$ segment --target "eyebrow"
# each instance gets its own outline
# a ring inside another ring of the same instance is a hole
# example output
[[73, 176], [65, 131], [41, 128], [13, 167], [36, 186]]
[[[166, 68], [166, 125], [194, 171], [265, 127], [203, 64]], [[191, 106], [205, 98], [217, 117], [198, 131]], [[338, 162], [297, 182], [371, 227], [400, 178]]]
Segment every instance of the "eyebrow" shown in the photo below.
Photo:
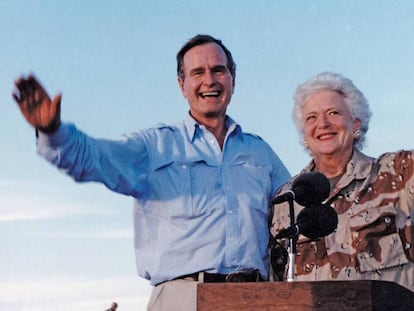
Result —
[[[219, 64], [216, 65], [212, 66], [212, 67], [208, 69], [212, 71], [223, 70], [228, 70], [228, 69], [227, 65]], [[201, 66], [197, 67], [194, 68], [190, 69], [189, 68], [189, 73], [197, 72], [198, 71], [205, 71], [205, 68]]]
[[204, 68], [200, 66], [198, 67], [197, 67], [189, 69], [189, 72], [192, 73], [198, 71], [204, 71]]

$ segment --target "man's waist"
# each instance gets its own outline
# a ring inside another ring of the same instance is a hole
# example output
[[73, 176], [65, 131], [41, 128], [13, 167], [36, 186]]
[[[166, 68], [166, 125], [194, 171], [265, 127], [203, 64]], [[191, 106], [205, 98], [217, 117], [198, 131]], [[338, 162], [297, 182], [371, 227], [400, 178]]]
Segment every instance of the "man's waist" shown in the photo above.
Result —
[[253, 271], [237, 271], [232, 273], [226, 274], [217, 273], [199, 272], [194, 273], [185, 275], [175, 278], [175, 279], [185, 279], [190, 280], [207, 283], [230, 282], [263, 282], [264, 280], [257, 269]]

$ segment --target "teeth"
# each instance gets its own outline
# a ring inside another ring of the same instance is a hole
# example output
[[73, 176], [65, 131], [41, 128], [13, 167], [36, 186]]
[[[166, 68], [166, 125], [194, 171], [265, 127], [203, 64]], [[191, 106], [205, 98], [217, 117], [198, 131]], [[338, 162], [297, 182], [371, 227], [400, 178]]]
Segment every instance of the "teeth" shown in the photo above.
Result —
[[204, 98], [205, 97], [218, 97], [220, 93], [219, 91], [215, 91], [213, 92], [208, 92], [200, 93], [200, 96]]
[[325, 134], [320, 136], [319, 135], [319, 139], [325, 139], [330, 137], [334, 135], [330, 134]]

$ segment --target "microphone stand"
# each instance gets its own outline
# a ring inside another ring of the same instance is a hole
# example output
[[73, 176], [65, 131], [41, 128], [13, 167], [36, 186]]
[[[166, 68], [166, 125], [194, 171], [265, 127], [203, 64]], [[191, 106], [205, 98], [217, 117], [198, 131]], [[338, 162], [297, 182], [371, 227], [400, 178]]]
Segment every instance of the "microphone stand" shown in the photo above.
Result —
[[[296, 249], [296, 243], [298, 239], [298, 235], [295, 235], [289, 238], [288, 257], [289, 259], [288, 263], [287, 282], [291, 282], [295, 281], [295, 262], [297, 250]], [[295, 224], [295, 213], [294, 208], [293, 199], [290, 199], [289, 202], [290, 224], [292, 226], [296, 225]]]

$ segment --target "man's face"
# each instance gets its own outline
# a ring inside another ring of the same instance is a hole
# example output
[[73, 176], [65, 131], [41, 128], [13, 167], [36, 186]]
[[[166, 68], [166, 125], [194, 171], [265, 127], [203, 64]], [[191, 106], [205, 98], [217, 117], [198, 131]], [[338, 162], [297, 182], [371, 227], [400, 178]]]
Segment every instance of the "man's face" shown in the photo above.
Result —
[[183, 60], [183, 77], [178, 77], [178, 82], [183, 95], [188, 100], [191, 114], [196, 120], [202, 123], [205, 120], [225, 116], [227, 107], [230, 102], [234, 89], [234, 79], [227, 66], [227, 58], [224, 52], [220, 46], [214, 43], [208, 43], [201, 45], [195, 46], [185, 53]]

